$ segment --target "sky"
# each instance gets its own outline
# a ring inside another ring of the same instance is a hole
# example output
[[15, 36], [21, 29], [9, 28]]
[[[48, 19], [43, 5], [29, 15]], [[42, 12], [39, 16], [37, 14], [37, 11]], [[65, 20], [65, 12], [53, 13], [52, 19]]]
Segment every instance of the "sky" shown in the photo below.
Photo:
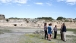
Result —
[[6, 18], [14, 17], [23, 18], [31, 18], [44, 17], [51, 17], [55, 19], [60, 16], [68, 18], [76, 18], [76, 0], [0, 0], [0, 14], [4, 14]]

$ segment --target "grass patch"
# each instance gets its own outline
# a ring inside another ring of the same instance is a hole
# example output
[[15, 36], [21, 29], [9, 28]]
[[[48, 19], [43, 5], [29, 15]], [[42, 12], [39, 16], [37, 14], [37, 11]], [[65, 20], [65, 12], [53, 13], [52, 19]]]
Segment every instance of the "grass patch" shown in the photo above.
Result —
[[41, 38], [43, 37], [39, 34], [27, 34], [24, 36], [28, 36], [29, 37], [26, 41], [25, 39], [25, 43], [54, 43], [56, 42], [46, 40]]
[[[75, 33], [73, 34], [76, 34], [76, 29], [68, 29], [67, 27], [67, 31], [71, 31]], [[59, 31], [61, 30], [59, 29], [58, 29]]]
[[42, 38], [45, 37], [39, 34], [26, 34], [26, 36], [38, 38], [44, 39]]
[[[76, 36], [70, 35], [66, 35], [66, 37], [76, 37]], [[61, 37], [61, 35], [59, 34], [56, 35], [59, 37]]]
[[0, 29], [0, 34], [12, 32], [11, 30], [4, 29]]
[[[52, 41], [48, 41], [48, 40], [42, 39], [43, 36], [41, 36], [40, 34], [26, 34], [24, 35], [25, 37], [22, 36], [23, 38], [22, 38], [22, 42], [21, 43], [64, 43], [64, 41], [60, 40], [60, 34], [57, 35], [57, 39], [52, 39]], [[76, 39], [75, 39], [76, 37], [73, 37], [73, 36], [67, 36], [67, 38], [72, 38], [72, 39], [67, 40], [67, 42], [65, 42], [65, 43], [69, 43], [70, 42], [70, 43], [73, 43], [76, 42]], [[73, 42], [73, 41], [75, 41]], [[26, 38], [25, 38], [26, 37]], [[24, 39], [25, 39], [25, 40]], [[70, 41], [71, 41], [71, 42]]]
[[71, 31], [75, 33], [73, 34], [76, 34], [76, 29], [67, 29], [67, 31]]

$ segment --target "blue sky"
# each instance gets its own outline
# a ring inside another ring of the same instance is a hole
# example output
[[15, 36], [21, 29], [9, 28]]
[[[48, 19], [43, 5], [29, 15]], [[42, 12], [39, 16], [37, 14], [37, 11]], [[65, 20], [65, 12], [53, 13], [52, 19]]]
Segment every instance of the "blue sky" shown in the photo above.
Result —
[[76, 18], [76, 0], [0, 0], [0, 14], [3, 14], [7, 17], [5, 18], [13, 17], [26, 18], [31, 18], [44, 17], [51, 17], [55, 19], [60, 16], [62, 16], [68, 18]]

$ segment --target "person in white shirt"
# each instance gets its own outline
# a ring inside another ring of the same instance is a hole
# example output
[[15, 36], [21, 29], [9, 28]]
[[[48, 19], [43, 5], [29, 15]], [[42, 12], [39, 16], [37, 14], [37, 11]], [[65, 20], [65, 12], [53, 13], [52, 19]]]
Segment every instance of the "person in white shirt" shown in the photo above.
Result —
[[57, 37], [57, 26], [56, 24], [53, 30], [54, 30], [54, 39], [58, 38]]

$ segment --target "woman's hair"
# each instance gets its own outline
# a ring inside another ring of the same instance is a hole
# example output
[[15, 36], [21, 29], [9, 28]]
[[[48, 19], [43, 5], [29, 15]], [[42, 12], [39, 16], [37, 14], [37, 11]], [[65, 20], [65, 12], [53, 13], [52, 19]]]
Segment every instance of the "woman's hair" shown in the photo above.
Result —
[[48, 25], [51, 26], [53, 24], [51, 23]]

